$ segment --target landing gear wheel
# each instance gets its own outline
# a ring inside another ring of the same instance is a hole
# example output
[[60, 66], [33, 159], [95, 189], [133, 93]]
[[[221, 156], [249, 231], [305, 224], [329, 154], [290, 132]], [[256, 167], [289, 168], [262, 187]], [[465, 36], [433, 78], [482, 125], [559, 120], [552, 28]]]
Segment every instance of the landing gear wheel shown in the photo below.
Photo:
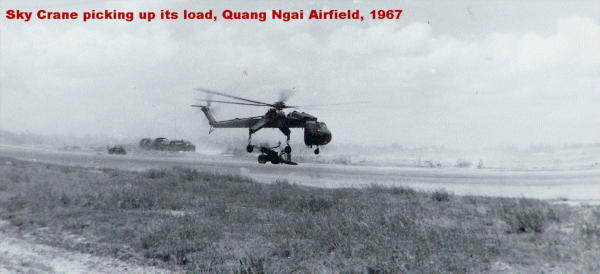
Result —
[[319, 148], [318, 148], [314, 150], [314, 152], [317, 156], [318, 155], [320, 151], [319, 152]]
[[267, 162], [266, 155], [262, 154], [258, 156], [258, 163], [263, 164], [265, 164]]
[[284, 152], [287, 154], [291, 154], [292, 150], [291, 145], [290, 147], [289, 145], [285, 147]]
[[254, 147], [254, 146], [249, 144], [246, 148], [247, 152], [250, 153], [253, 151]]

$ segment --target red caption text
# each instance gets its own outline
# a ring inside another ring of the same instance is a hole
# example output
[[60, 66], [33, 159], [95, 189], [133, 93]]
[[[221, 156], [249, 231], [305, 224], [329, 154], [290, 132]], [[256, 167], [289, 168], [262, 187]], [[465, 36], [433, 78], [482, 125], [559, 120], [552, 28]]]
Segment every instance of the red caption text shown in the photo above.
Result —
[[[79, 19], [85, 22], [95, 20], [122, 20], [130, 22], [136, 19], [147, 21], [149, 22], [155, 19], [170, 20], [180, 19], [189, 20], [206, 20], [217, 21], [218, 16], [225, 20], [254, 20], [262, 22], [268, 20], [279, 20], [287, 22], [293, 20], [359, 20], [363, 22], [364, 18], [361, 14], [360, 10], [330, 10], [326, 11], [320, 10], [314, 10], [306, 11], [302, 10], [290, 12], [291, 11], [273, 10], [270, 12], [246, 12], [227, 10], [217, 13], [212, 10], [204, 11], [191, 11], [185, 10], [182, 12], [166, 10], [162, 10], [158, 12], [123, 12], [115, 10], [94, 10], [80, 13], [74, 12], [39, 10], [35, 12], [16, 10], [7, 10], [5, 18], [11, 20], [22, 20], [28, 23], [33, 17], [42, 20], [75, 20]], [[395, 20], [400, 19], [401, 10], [373, 10], [369, 12], [371, 20]]]

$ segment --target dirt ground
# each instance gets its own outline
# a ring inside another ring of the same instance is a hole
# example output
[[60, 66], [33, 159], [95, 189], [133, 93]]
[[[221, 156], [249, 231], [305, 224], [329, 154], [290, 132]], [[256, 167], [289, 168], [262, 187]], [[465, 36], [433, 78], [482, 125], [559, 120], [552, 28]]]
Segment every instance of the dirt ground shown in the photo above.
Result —
[[175, 272], [149, 267], [140, 266], [125, 262], [112, 258], [95, 256], [34, 243], [28, 240], [14, 236], [8, 230], [10, 229], [7, 221], [0, 221], [0, 273], [65, 273], [69, 274], [84, 273], [152, 273], [156, 274], [161, 273], [177, 273]]

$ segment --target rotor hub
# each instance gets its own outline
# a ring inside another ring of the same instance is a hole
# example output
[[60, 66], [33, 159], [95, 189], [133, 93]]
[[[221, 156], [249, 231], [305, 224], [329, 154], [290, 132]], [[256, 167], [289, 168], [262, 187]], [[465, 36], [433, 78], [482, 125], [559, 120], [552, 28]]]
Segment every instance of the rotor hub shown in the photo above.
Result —
[[281, 110], [287, 107], [284, 102], [280, 102], [282, 101], [278, 102], [275, 102], [273, 105], [274, 108], [278, 110]]

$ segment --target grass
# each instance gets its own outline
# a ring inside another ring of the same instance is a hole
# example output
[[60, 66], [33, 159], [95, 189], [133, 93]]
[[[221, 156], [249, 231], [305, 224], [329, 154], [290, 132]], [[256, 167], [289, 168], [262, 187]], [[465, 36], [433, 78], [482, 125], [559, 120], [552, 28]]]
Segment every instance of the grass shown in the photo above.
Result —
[[242, 176], [228, 174], [208, 173], [179, 167], [141, 172], [132, 172], [109, 169], [100, 170], [25, 162], [0, 158], [0, 216], [11, 222], [21, 235], [28, 235], [43, 243], [144, 264], [197, 273], [315, 273], [328, 272], [351, 273], [472, 273], [501, 272], [498, 266], [506, 266], [517, 272], [546, 269], [562, 272], [598, 273], [600, 264], [597, 259], [600, 254], [600, 209], [596, 207], [575, 208], [526, 198], [514, 199], [471, 196], [456, 196], [442, 189], [432, 192], [425, 192], [402, 186], [386, 187], [375, 185], [361, 189], [324, 189], [304, 187], [280, 180], [270, 184], [261, 184]]

